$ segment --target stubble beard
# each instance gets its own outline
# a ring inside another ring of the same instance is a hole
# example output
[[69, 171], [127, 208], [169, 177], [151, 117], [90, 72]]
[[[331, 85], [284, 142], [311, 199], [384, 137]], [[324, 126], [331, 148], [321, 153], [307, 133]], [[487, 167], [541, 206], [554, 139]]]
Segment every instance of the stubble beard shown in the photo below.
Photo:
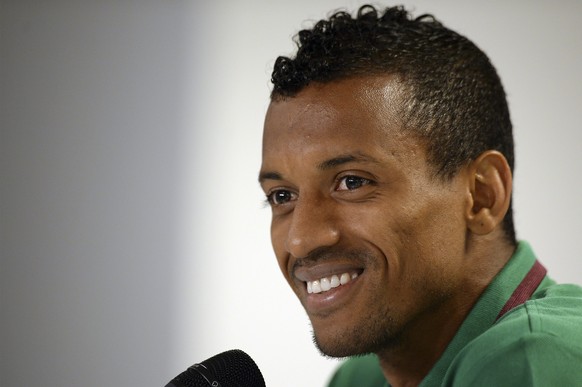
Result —
[[[404, 343], [409, 340], [410, 330], [416, 323], [440, 308], [440, 306], [450, 298], [451, 294], [447, 291], [432, 289], [423, 284], [417, 284], [418, 288], [423, 289], [422, 293], [430, 295], [423, 302], [424, 306], [414, 314], [405, 319], [388, 306], [381, 311], [369, 309], [369, 313], [361, 318], [351, 326], [345, 328], [332, 334], [328, 332], [318, 334], [317, 330], [312, 326], [312, 336], [314, 344], [323, 356], [334, 358], [341, 358], [364, 355], [372, 353], [393, 353], [408, 344]], [[380, 305], [377, 299], [375, 305]]]
[[324, 339], [320, 337], [315, 329], [312, 329], [312, 338], [314, 344], [323, 356], [331, 358], [342, 358], [381, 352], [398, 347], [400, 340], [400, 333], [394, 318], [388, 315], [380, 317], [366, 316], [363, 323], [357, 326], [353, 326]]
[[[367, 304], [379, 306], [383, 305], [382, 309], [370, 308], [353, 324], [335, 332], [324, 332], [319, 330], [335, 329], [333, 326], [320, 326], [317, 330], [312, 321], [312, 340], [316, 347], [323, 356], [334, 358], [341, 358], [379, 352], [398, 346], [400, 342], [400, 333], [402, 329], [391, 307], [387, 305], [379, 294], [383, 294], [381, 287], [377, 285], [370, 293], [376, 295], [371, 299], [364, 300]], [[327, 255], [332, 257], [340, 254], [352, 258], [354, 262], [361, 262], [363, 267], [371, 271], [377, 271], [382, 269], [374, 255], [367, 250], [347, 249], [335, 254], [332, 249], [320, 251], [320, 256], [311, 259], [321, 261], [323, 257]], [[362, 313], [361, 310], [355, 313]], [[333, 320], [328, 323], [333, 324]]]

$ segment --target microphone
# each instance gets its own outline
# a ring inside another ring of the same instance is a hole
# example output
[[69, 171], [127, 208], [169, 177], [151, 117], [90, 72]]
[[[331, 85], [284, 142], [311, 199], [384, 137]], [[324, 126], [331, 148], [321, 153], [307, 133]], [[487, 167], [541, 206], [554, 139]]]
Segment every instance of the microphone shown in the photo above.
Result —
[[265, 387], [265, 383], [262, 375], [258, 367], [251, 357], [242, 350], [234, 349], [216, 355], [198, 364], [193, 365], [170, 381], [165, 387]]

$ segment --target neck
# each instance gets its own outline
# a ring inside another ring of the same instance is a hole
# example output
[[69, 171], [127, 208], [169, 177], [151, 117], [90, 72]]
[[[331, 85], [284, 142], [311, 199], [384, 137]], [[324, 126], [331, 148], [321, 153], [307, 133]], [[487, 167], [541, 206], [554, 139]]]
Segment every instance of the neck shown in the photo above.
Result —
[[505, 265], [515, 250], [515, 246], [499, 241], [492, 245], [492, 238], [486, 236], [470, 242], [463, 270], [467, 273], [466, 277], [457, 287], [455, 293], [418, 317], [407, 325], [400, 334], [395, 344], [390, 347], [377, 352], [384, 375], [393, 387], [410, 386], [417, 386], [427, 375], [439, 359], [478, 299], [495, 276]]

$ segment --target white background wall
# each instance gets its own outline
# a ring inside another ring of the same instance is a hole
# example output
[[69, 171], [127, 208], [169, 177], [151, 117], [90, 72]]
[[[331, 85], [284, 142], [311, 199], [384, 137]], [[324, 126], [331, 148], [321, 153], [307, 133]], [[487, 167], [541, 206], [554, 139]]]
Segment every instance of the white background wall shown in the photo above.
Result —
[[[0, 293], [0, 386], [161, 386], [191, 364], [230, 348], [243, 348], [257, 361], [270, 387], [322, 386], [337, 362], [321, 358], [311, 344], [309, 322], [278, 271], [268, 237], [270, 211], [262, 205], [263, 196], [255, 180], [260, 163], [260, 141], [263, 116], [268, 102], [270, 70], [277, 55], [292, 53], [291, 37], [299, 29], [341, 7], [355, 9], [360, 2], [332, 0], [257, 1], [120, 0], [116, 1], [0, 0], [0, 236], [1, 240]], [[514, 122], [517, 151], [515, 206], [519, 238], [529, 239], [552, 275], [560, 281], [582, 283], [582, 263], [577, 242], [582, 226], [582, 159], [582, 133], [579, 128], [582, 82], [582, 3], [574, 1], [503, 1], [483, 2], [419, 0], [413, 3], [417, 15], [430, 11], [451, 27], [470, 37], [488, 53], [505, 83]]]

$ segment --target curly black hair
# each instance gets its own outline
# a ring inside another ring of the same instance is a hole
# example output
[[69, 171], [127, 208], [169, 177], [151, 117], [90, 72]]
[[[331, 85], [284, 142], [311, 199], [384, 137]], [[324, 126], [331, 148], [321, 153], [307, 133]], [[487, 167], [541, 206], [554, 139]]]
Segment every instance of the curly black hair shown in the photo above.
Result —
[[[422, 15], [415, 18], [401, 6], [385, 8], [382, 12], [370, 5], [363, 5], [354, 17], [345, 11], [336, 12], [326, 20], [319, 21], [310, 29], [301, 30], [296, 37], [298, 49], [295, 58], [281, 56], [276, 60], [272, 76], [273, 89], [271, 95], [273, 101], [293, 97], [311, 83], [325, 83], [347, 78], [380, 75], [394, 76], [402, 86], [400, 112], [403, 128], [414, 132], [426, 140], [429, 162], [435, 167], [436, 175], [444, 179], [452, 178], [464, 166], [488, 149], [498, 150], [505, 156], [513, 172], [514, 166], [514, 148], [511, 121], [505, 93], [498, 74], [486, 55], [471, 41], [446, 27], [431, 15]], [[511, 204], [503, 223], [505, 235], [512, 244], [516, 243]]]

